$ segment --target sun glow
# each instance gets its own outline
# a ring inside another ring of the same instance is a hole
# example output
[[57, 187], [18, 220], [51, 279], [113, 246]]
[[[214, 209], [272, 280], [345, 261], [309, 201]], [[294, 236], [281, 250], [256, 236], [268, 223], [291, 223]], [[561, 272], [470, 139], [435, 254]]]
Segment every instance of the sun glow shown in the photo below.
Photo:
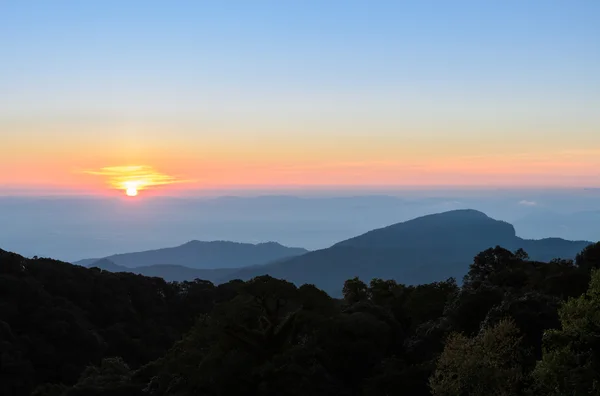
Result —
[[123, 190], [128, 197], [137, 196], [139, 192], [148, 188], [183, 182], [186, 182], [177, 178], [157, 171], [153, 168], [149, 166], [139, 165], [134, 165], [130, 166], [119, 166], [105, 167], [98, 170], [91, 170], [85, 171], [85, 173], [105, 177], [109, 186], [114, 189]]

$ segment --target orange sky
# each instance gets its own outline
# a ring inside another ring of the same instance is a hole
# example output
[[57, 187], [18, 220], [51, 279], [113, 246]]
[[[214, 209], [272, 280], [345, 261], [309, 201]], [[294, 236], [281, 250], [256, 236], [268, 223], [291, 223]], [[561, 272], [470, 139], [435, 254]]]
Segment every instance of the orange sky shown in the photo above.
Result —
[[505, 136], [468, 134], [468, 130], [454, 138], [430, 130], [422, 133], [374, 134], [311, 133], [301, 134], [283, 129], [280, 134], [263, 132], [259, 135], [232, 132], [208, 134], [199, 125], [196, 130], [188, 125], [160, 124], [132, 125], [49, 122], [37, 124], [23, 122], [11, 125], [16, 132], [4, 141], [5, 153], [1, 160], [0, 184], [4, 186], [32, 187], [41, 186], [58, 190], [79, 190], [108, 195], [112, 190], [125, 188], [118, 181], [137, 176], [128, 176], [127, 168], [116, 174], [104, 171], [108, 167], [143, 166], [149, 169], [141, 181], [153, 179], [152, 174], [160, 174], [161, 185], [146, 182], [140, 187], [171, 194], [181, 190], [249, 187], [332, 186], [434, 186], [585, 187], [597, 185], [600, 173], [600, 150], [593, 148], [597, 138], [588, 134], [567, 144], [558, 134], [548, 134], [544, 140], [530, 134], [528, 139], [519, 139], [514, 131]]

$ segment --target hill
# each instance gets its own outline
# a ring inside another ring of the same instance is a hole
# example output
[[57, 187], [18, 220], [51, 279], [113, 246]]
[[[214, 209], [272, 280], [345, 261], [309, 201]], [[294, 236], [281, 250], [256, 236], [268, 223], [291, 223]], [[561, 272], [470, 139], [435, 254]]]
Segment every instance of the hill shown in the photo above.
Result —
[[[139, 252], [112, 255], [104, 258], [117, 265], [130, 268], [143, 267], [158, 265], [172, 265], [183, 266], [195, 269], [212, 269], [237, 268], [268, 263], [284, 258], [288, 258], [304, 254], [308, 250], [301, 248], [290, 248], [274, 242], [254, 244], [223, 241], [215, 241], [207, 242], [194, 240], [179, 246]], [[101, 259], [85, 259], [73, 263], [88, 267]]]
[[169, 282], [176, 281], [180, 282], [198, 279], [206, 280], [212, 282], [216, 282], [220, 279], [238, 270], [237, 268], [205, 269], [199, 269], [191, 268], [179, 265], [161, 264], [131, 268], [118, 265], [107, 259], [102, 259], [91, 263], [90, 268], [96, 267], [106, 271], [119, 273], [120, 272], [132, 273], [152, 277], [160, 277]]
[[522, 247], [533, 260], [546, 261], [555, 258], [571, 259], [591, 242], [584, 241], [568, 241], [556, 238], [537, 240], [527, 240], [517, 237], [514, 228], [511, 224], [493, 219], [481, 212], [473, 210], [456, 210], [421, 217], [372, 231], [338, 243], [329, 248], [311, 252], [304, 255], [257, 267], [244, 268], [225, 277], [221, 281], [238, 278], [243, 280], [266, 274], [298, 284], [311, 283], [334, 295], [341, 295], [340, 285], [347, 279], [357, 277], [367, 281], [374, 278], [393, 279], [405, 284], [417, 284], [443, 280], [449, 277], [454, 277], [459, 280], [465, 275], [474, 256], [479, 252], [498, 245], [514, 251]]

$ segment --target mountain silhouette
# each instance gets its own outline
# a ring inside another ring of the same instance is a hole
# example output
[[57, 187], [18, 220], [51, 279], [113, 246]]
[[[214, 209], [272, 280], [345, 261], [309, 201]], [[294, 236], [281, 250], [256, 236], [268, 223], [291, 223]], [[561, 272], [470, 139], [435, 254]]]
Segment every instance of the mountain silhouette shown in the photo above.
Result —
[[[223, 241], [215, 241], [207, 242], [194, 240], [179, 246], [139, 252], [112, 255], [104, 258], [116, 265], [129, 268], [144, 267], [159, 265], [172, 265], [183, 266], [195, 269], [210, 269], [237, 268], [268, 263], [281, 259], [300, 255], [306, 253], [307, 249], [286, 247], [278, 243], [272, 242], [254, 244]], [[99, 259], [85, 259], [73, 263], [84, 266], [95, 266]]]
[[498, 245], [511, 250], [524, 249], [532, 260], [546, 261], [555, 258], [571, 259], [591, 242], [584, 241], [568, 241], [557, 238], [537, 240], [527, 240], [517, 237], [513, 226], [506, 222], [496, 220], [477, 210], [456, 210], [421, 217], [368, 232], [359, 236], [337, 243], [331, 247], [262, 266], [243, 268], [224, 277], [221, 281], [239, 278], [244, 280], [265, 274], [299, 284], [310, 283], [334, 295], [341, 294], [340, 286], [346, 280], [357, 276], [367, 282], [374, 278], [393, 279], [406, 284], [418, 284], [443, 280], [453, 276], [460, 282], [476, 254], [484, 250]]
[[179, 265], [161, 264], [131, 268], [116, 264], [108, 259], [101, 259], [90, 265], [90, 269], [94, 267], [107, 271], [116, 273], [123, 272], [127, 272], [152, 277], [160, 277], [167, 281], [182, 281], [198, 279], [210, 281], [216, 283], [220, 279], [239, 269], [235, 268], [209, 269], [197, 269]]

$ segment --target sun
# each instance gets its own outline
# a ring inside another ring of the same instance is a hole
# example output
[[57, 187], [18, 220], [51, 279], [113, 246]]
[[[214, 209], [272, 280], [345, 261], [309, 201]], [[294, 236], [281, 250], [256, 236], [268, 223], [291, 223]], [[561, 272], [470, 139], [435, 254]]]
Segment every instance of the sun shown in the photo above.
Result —
[[192, 180], [184, 180], [177, 177], [156, 171], [153, 167], [146, 165], [125, 165], [121, 166], [111, 166], [105, 167], [95, 170], [85, 170], [83, 173], [100, 176], [106, 178], [106, 184], [111, 190], [119, 193], [123, 193], [128, 197], [134, 197], [140, 194], [145, 195], [145, 190], [156, 187], [161, 187], [176, 183], [185, 183], [192, 182]]
[[125, 192], [127, 196], [133, 197], [138, 195], [138, 190], [134, 187], [128, 187]]

